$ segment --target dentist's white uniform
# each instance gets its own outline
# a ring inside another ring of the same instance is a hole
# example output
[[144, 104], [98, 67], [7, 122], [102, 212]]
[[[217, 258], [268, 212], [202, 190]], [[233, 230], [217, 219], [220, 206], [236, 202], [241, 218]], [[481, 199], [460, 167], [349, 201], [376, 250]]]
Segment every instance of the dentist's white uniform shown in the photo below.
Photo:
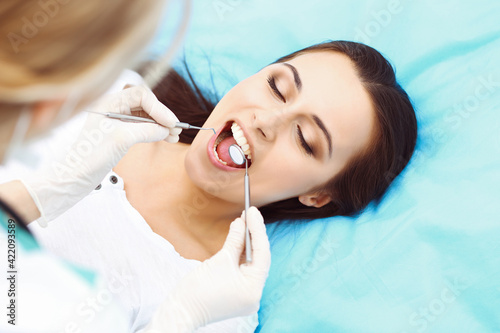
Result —
[[[41, 247], [38, 241], [28, 232], [19, 226], [13, 227], [12, 216], [0, 208], [0, 246], [2, 253], [7, 252], [9, 234], [16, 237], [9, 237], [16, 242], [14, 266], [10, 266], [6, 256], [0, 263], [1, 272], [10, 272], [0, 280], [0, 290], [2, 294], [2, 319], [0, 323], [0, 332], [24, 332], [28, 333], [51, 332], [130, 332], [130, 321], [123, 305], [116, 298], [106, 299], [106, 292], [111, 288], [103, 275], [97, 275], [95, 271], [84, 268], [68, 260], [64, 260]], [[60, 128], [54, 130], [50, 136], [23, 149], [23, 153], [30, 153], [29, 163], [47, 164], [60, 149], [54, 149], [54, 155], [47, 152], [52, 147], [46, 145], [55, 138], [63, 134], [64, 129]], [[27, 165], [21, 161], [13, 159], [5, 166], [0, 166], [0, 184], [34, 172], [34, 164]], [[124, 82], [140, 85], [141, 77], [128, 69], [108, 92], [122, 88]], [[77, 133], [81, 128], [77, 121], [86, 115], [81, 114], [67, 124]], [[37, 155], [37, 150], [47, 153]], [[16, 286], [11, 288], [11, 281]], [[32, 229], [35, 223], [31, 223]]]

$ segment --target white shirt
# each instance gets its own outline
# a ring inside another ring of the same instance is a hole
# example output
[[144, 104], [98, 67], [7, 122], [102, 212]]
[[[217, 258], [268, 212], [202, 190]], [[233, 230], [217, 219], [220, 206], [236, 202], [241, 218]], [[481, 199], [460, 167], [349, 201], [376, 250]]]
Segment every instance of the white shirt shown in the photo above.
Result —
[[[79, 318], [85, 319], [104, 311], [104, 305], [116, 302], [124, 306], [131, 333], [140, 331], [149, 321], [155, 311], [181, 278], [201, 262], [181, 257], [167, 240], [153, 232], [145, 220], [127, 200], [122, 180], [115, 172], [110, 172], [102, 182], [101, 186], [73, 207], [56, 219], [50, 222], [47, 228], [42, 228], [36, 223], [31, 223], [29, 227], [43, 247], [56, 255], [97, 272], [104, 278], [104, 285], [95, 297], [87, 298], [83, 313], [79, 313]], [[13, 160], [6, 166], [0, 168], [0, 183], [17, 178], [33, 172], [35, 163], [39, 169], [58, 158], [70, 144], [81, 130], [86, 114], [82, 113], [54, 131], [44, 139], [28, 146], [21, 152], [26, 156], [30, 156], [30, 160]], [[211, 324], [197, 330], [197, 332], [253, 332], [257, 326], [257, 314], [253, 316], [234, 318]], [[142, 79], [137, 73], [126, 70], [119, 79], [108, 92], [118, 91], [128, 84], [140, 84]]]
[[[31, 236], [25, 234], [18, 225], [13, 228], [6, 228], [8, 217], [0, 210], [0, 243], [4, 257], [0, 264], [3, 274], [0, 284], [1, 296], [4, 312], [0, 321], [0, 332], [38, 333], [71, 332], [101, 333], [108, 332], [124, 333], [129, 331], [125, 312], [119, 302], [110, 299], [98, 311], [89, 306], [89, 302], [100, 297], [105, 288], [104, 281], [90, 272], [86, 272], [54, 256], [38, 246], [33, 240]], [[8, 241], [15, 239], [15, 247], [7, 247]], [[12, 255], [9, 262], [7, 254]], [[14, 235], [14, 238], [7, 237]], [[7, 251], [12, 248], [12, 252]]]
[[[50, 223], [47, 228], [42, 228], [36, 223], [31, 223], [29, 227], [43, 247], [73, 262], [96, 271], [107, 280], [107, 290], [103, 290], [102, 300], [96, 302], [106, 303], [110, 298], [116, 298], [124, 305], [130, 322], [131, 331], [135, 332], [147, 325], [155, 311], [183, 276], [200, 264], [200, 261], [183, 258], [166, 239], [153, 232], [145, 220], [126, 198], [123, 181], [115, 172], [110, 172], [93, 192], [68, 211]], [[253, 332], [258, 324], [254, 316], [229, 319], [208, 325], [197, 332]]]

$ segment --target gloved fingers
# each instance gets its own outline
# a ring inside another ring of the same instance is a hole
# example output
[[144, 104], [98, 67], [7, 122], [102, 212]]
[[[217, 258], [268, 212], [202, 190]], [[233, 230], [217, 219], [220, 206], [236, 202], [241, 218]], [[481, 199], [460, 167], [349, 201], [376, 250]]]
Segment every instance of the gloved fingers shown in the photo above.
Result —
[[165, 141], [169, 143], [177, 143], [179, 140], [179, 135], [173, 135], [173, 133], [169, 133], [171, 134], [165, 138], [164, 141]]
[[[169, 139], [171, 135], [169, 128], [164, 127], [157, 124], [149, 123], [126, 123], [122, 125], [127, 131], [127, 138], [122, 139], [130, 144], [128, 145], [132, 145], [136, 143], [155, 142], [163, 140], [175, 140], [175, 138]], [[115, 138], [115, 140], [120, 141], [119, 138]]]
[[170, 128], [170, 132], [172, 135], [176, 135], [179, 136], [181, 134], [182, 130], [183, 129], [179, 128], [173, 127], [175, 128]]
[[249, 209], [247, 213], [247, 223], [250, 235], [251, 235], [252, 251], [252, 263], [246, 267], [254, 267], [266, 272], [269, 270], [271, 259], [270, 246], [265, 227], [264, 220], [260, 212], [257, 208], [252, 206]]
[[229, 232], [224, 244], [222, 250], [226, 250], [229, 254], [232, 260], [237, 264], [238, 264], [240, 256], [243, 250], [245, 235], [245, 226], [244, 222], [241, 218], [237, 218], [231, 223]]
[[123, 90], [124, 95], [127, 99], [130, 110], [141, 108], [146, 112], [157, 122], [165, 127], [174, 128], [176, 123], [179, 121], [173, 112], [160, 102], [158, 100], [151, 90], [144, 86], [137, 86]]

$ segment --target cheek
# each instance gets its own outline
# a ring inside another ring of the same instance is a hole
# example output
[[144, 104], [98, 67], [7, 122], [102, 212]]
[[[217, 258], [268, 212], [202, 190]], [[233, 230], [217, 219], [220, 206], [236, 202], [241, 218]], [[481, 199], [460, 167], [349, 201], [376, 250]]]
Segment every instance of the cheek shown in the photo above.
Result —
[[242, 81], [235, 86], [227, 93], [224, 96], [218, 103], [208, 119], [207, 124], [217, 120], [224, 119], [227, 114], [233, 113], [237, 113], [241, 110], [250, 110], [254, 108], [260, 108], [266, 99], [266, 93], [267, 91], [264, 84], [258, 84], [263, 80], [255, 75]]
[[[315, 181], [306, 176], [305, 169], [296, 169], [288, 168], [281, 171], [276, 171], [277, 169], [267, 175], [259, 175], [259, 180], [255, 179], [250, 179], [253, 203], [259, 206], [287, 199], [293, 198], [306, 193], [311, 189], [311, 184]], [[262, 178], [261, 176], [266, 176]]]
[[[252, 197], [256, 204], [262, 205], [295, 197], [306, 193], [322, 183], [322, 179], [325, 175], [325, 170], [319, 166], [316, 162], [310, 161], [304, 156], [299, 153], [289, 154], [283, 154], [284, 150], [279, 147], [273, 147], [271, 151], [260, 161], [259, 166], [250, 173], [250, 178]], [[293, 149], [288, 146], [288, 150]]]
[[195, 186], [210, 195], [230, 202], [239, 203], [244, 203], [244, 183], [243, 174], [239, 173], [232, 173], [218, 169], [209, 162], [205, 161], [203, 156], [204, 152], [200, 154], [192, 145], [185, 156], [184, 165], [189, 178]]

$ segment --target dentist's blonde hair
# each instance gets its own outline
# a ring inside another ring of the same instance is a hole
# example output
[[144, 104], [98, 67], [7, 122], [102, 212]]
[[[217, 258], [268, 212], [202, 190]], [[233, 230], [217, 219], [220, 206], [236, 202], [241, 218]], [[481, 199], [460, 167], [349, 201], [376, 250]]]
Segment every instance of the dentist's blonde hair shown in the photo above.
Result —
[[76, 89], [81, 90], [83, 94], [93, 92], [95, 97], [102, 92], [113, 82], [124, 67], [131, 64], [139, 50], [143, 48], [153, 35], [163, 9], [163, 1], [159, 0], [31, 0], [1, 0], [0, 5], [0, 107], [2, 113], [7, 110], [19, 109], [34, 102], [60, 98], [64, 98]]

